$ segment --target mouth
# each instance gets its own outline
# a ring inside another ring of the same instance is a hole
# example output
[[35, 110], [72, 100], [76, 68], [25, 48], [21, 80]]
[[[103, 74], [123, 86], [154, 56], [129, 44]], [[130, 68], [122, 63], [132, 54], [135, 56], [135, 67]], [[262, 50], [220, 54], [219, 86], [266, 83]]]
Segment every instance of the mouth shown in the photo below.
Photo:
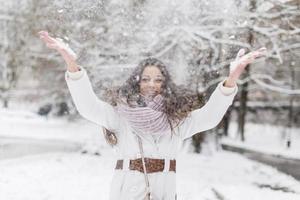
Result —
[[147, 95], [151, 95], [152, 96], [157, 94], [157, 91], [153, 90], [149, 90], [145, 91], [146, 96]]
[[145, 93], [151, 94], [155, 94], [157, 92], [153, 90], [149, 90]]
[[157, 94], [157, 92], [152, 90], [147, 90], [149, 91], [145, 91], [142, 95], [147, 98], [151, 97], [152, 98], [156, 96]]

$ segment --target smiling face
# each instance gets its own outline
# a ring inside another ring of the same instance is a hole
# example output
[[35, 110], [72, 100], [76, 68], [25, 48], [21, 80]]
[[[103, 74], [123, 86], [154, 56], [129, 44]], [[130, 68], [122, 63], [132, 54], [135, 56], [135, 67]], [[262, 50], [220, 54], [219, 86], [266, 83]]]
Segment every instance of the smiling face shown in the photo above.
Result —
[[147, 66], [144, 70], [141, 76], [140, 85], [140, 92], [143, 96], [148, 97], [154, 97], [158, 94], [160, 94], [162, 90], [162, 86], [164, 81], [164, 77], [159, 68], [155, 66]]

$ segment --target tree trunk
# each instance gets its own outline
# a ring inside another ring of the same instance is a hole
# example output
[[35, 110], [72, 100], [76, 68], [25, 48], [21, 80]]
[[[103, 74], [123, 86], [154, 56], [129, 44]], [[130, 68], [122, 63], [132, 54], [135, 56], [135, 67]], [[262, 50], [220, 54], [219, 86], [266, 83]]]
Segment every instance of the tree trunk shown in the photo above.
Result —
[[223, 119], [223, 134], [224, 136], [228, 136], [229, 125], [231, 117], [231, 113], [232, 109], [230, 108], [229, 108]]
[[[245, 135], [245, 127], [247, 110], [248, 92], [248, 82], [247, 82], [240, 86], [241, 90], [240, 97], [240, 107], [238, 113], [238, 132], [240, 136], [242, 142], [246, 140]], [[248, 42], [252, 47], [254, 39], [254, 38], [253, 34], [250, 29], [249, 31]], [[251, 0], [250, 3], [250, 11], [253, 12], [256, 10], [256, 0]], [[250, 66], [247, 66], [245, 71], [244, 73], [244, 77], [248, 77], [250, 74]]]
[[[238, 116], [238, 132], [242, 141], [245, 141], [245, 137], [244, 130], [246, 118], [247, 110], [248, 91], [248, 82], [247, 82], [241, 86], [240, 102], [240, 106]], [[247, 68], [246, 75], [249, 75], [249, 68]]]
[[[286, 137], [286, 147], [289, 148], [291, 147], [291, 130], [293, 126], [294, 116], [294, 106], [293, 108], [294, 100], [294, 95], [291, 95], [289, 100], [288, 123], [287, 128], [288, 126], [288, 131]], [[296, 81], [295, 72], [293, 67], [294, 66], [290, 64], [291, 80], [291, 89], [294, 90], [295, 88], [295, 83], [296, 85], [295, 79]]]
[[3, 103], [3, 107], [6, 108], [8, 108], [8, 100], [6, 99], [4, 99]]

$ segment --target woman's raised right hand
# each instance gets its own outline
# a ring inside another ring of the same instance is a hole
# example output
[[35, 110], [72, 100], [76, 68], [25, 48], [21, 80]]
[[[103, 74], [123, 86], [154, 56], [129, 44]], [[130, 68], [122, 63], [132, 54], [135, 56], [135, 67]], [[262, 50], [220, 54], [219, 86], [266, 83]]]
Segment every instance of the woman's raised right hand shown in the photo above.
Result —
[[[64, 43], [62, 39], [58, 38], [54, 38], [50, 36], [49, 35], [47, 31], [41, 31], [37, 34], [39, 34], [40, 40], [41, 38], [48, 48], [54, 49], [56, 50], [61, 54], [68, 66], [68, 68], [70, 68], [74, 69], [74, 65], [76, 68], [77, 66], [76, 62], [77, 56], [74, 52], [69, 46], [68, 44]], [[74, 71], [73, 69], [72, 71]]]

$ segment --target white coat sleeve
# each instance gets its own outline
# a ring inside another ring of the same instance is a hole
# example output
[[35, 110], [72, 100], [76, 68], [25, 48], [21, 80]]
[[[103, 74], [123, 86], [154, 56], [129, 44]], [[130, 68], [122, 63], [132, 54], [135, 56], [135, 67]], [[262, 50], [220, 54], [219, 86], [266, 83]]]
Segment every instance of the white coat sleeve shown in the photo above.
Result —
[[189, 116], [179, 125], [178, 130], [180, 135], [182, 139], [185, 139], [191, 137], [195, 134], [207, 130], [211, 129], [217, 126], [220, 122], [228, 109], [233, 102], [234, 98], [237, 93], [238, 89], [237, 85], [232, 88], [224, 87], [223, 84], [226, 79], [219, 83], [214, 91], [211, 95], [207, 103], [202, 107], [191, 112]]
[[88, 120], [104, 127], [111, 131], [118, 132], [119, 128], [119, 124], [120, 122], [119, 117], [115, 110], [113, 106], [99, 99], [94, 92], [89, 78], [85, 69], [81, 67], [81, 71], [76, 72], [72, 72], [66, 71], [65, 74], [65, 79], [72, 98], [77, 110], [78, 110], [79, 114]]

